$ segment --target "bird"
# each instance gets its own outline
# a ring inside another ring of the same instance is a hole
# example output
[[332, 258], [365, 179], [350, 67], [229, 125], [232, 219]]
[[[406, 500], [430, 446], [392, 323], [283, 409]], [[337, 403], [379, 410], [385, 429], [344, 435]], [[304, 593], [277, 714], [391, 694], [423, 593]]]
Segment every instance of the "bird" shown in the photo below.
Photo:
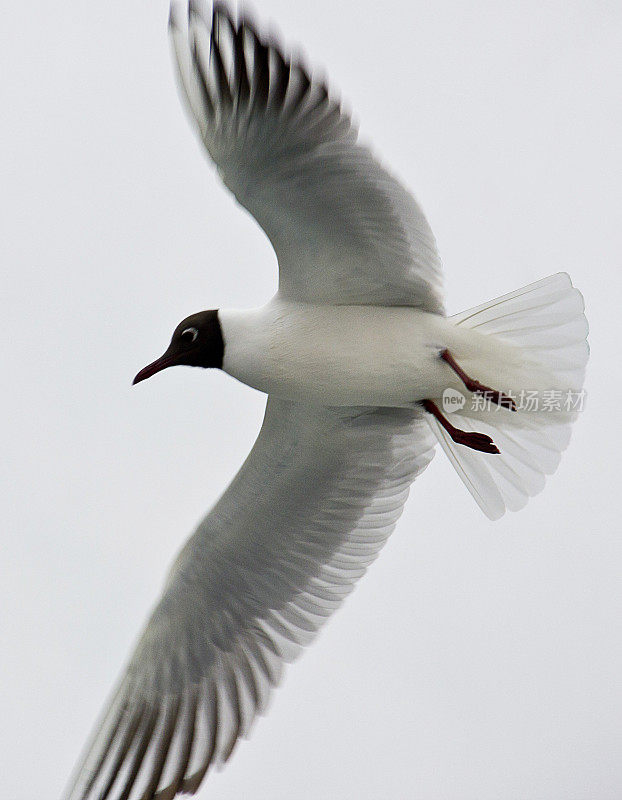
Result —
[[66, 800], [170, 800], [180, 793], [196, 794], [210, 767], [223, 765], [262, 712], [287, 663], [296, 658], [362, 577], [394, 529], [415, 478], [429, 465], [438, 442], [481, 509], [492, 520], [523, 507], [556, 468], [581, 408], [588, 350], [584, 300], [567, 274], [560, 272], [451, 317], [444, 310], [440, 256], [432, 232], [419, 203], [360, 138], [349, 111], [327, 83], [252, 19], [221, 2], [208, 8], [196, 0], [174, 2], [170, 10], [169, 31], [180, 94], [199, 140], [228, 189], [265, 232], [278, 258], [279, 278], [277, 294], [260, 309], [203, 309], [179, 323], [164, 354], [135, 375], [136, 385], [177, 364], [219, 370], [268, 395], [261, 432], [240, 471], [179, 552], [167, 576], [162, 591], [62, 797]]

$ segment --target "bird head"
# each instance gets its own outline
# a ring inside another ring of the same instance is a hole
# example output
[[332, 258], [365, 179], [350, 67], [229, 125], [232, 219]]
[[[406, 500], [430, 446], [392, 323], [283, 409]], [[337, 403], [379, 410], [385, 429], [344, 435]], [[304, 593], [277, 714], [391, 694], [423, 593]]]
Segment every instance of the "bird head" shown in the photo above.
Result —
[[207, 310], [192, 315], [183, 320], [174, 330], [169, 346], [163, 355], [140, 371], [133, 380], [134, 385], [171, 366], [182, 365], [195, 366], [207, 368], [222, 368], [224, 344], [217, 310]]

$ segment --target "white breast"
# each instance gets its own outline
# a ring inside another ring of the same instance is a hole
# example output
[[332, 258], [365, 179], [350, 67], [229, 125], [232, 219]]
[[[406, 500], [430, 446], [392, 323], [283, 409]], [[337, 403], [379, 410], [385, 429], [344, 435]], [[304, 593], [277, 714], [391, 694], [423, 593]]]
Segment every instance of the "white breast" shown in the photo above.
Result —
[[277, 297], [261, 308], [247, 311], [219, 310], [225, 345], [223, 370], [248, 385], [267, 393], [293, 400], [331, 405], [370, 405], [403, 406], [428, 397], [437, 396], [449, 383], [453, 385], [452, 375], [437, 355], [447, 345], [448, 329], [456, 330], [444, 317], [407, 307], [392, 308], [365, 306], [318, 306], [285, 302]]

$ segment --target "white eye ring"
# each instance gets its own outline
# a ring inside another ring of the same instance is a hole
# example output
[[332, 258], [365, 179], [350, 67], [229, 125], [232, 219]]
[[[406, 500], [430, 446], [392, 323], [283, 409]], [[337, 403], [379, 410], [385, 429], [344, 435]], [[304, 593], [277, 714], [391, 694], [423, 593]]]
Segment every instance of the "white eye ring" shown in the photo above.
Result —
[[181, 338], [187, 339], [187, 334], [191, 334], [190, 342], [194, 342], [198, 335], [198, 331], [195, 327], [190, 327], [181, 332]]

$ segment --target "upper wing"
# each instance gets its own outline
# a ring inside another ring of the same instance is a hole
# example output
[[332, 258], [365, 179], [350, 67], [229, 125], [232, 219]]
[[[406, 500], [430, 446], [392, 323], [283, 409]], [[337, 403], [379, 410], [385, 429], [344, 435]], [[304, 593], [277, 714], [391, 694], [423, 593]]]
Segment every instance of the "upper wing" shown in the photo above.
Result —
[[402, 409], [334, 409], [309, 407], [270, 398], [261, 432], [252, 451], [234, 481], [183, 548], [170, 573], [163, 592], [68, 791], [66, 800], [173, 798], [177, 792], [195, 792], [211, 763], [228, 759], [238, 738], [247, 734], [254, 716], [264, 710], [270, 687], [277, 683], [283, 662], [296, 656], [347, 594], [378, 553], [399, 518], [413, 478], [431, 461], [434, 440], [419, 412]]
[[278, 45], [264, 41], [247, 19], [236, 23], [225, 6], [215, 5], [210, 23], [191, 0], [187, 24], [180, 6], [171, 6], [170, 29], [183, 94], [201, 137], [225, 184], [265, 230], [276, 252], [279, 264], [279, 291], [294, 301], [329, 304], [410, 305], [441, 312], [440, 261], [429, 225], [412, 195], [379, 163], [367, 147], [360, 144], [349, 117], [321, 80], [310, 76], [302, 65], [284, 56]]

